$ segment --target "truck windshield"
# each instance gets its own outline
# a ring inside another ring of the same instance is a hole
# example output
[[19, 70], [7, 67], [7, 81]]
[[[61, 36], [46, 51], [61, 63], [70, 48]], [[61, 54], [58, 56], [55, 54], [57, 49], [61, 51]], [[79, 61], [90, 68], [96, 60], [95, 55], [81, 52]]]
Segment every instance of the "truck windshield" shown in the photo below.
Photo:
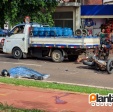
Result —
[[10, 35], [14, 34], [23, 33], [25, 25], [20, 25], [22, 26], [17, 26], [13, 28], [10, 32]]

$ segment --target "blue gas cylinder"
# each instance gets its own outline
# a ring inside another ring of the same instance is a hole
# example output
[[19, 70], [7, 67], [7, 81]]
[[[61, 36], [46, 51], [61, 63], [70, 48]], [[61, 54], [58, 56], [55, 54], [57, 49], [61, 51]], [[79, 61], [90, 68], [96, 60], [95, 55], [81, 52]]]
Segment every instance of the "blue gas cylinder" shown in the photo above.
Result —
[[63, 36], [69, 36], [69, 29], [67, 28], [63, 28], [62, 33], [63, 31]]
[[73, 32], [71, 28], [68, 28], [69, 36], [72, 36], [73, 34]]
[[56, 35], [58, 36], [62, 36], [62, 28], [60, 27], [56, 27]]
[[44, 27], [40, 27], [38, 28], [39, 34], [40, 37], [44, 37], [45, 35], [44, 36], [45, 31], [44, 33]]
[[51, 27], [50, 30], [50, 35], [52, 36], [56, 36], [57, 31], [56, 33], [56, 27]]
[[82, 36], [77, 36], [77, 38], [82, 38]]
[[48, 37], [49, 35], [50, 37], [50, 27], [44, 27], [44, 35]]
[[33, 31], [33, 36], [38, 36], [38, 27], [34, 27], [32, 33]]

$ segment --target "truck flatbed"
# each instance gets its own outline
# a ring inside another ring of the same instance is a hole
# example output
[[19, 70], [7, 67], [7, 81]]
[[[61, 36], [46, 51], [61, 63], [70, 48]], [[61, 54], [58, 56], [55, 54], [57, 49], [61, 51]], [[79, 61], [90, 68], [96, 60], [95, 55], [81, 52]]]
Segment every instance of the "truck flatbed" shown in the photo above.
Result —
[[82, 48], [86, 47], [85, 48], [87, 47], [94, 48], [94, 47], [99, 45], [99, 40], [101, 39], [97, 38], [92, 38], [94, 37], [90, 38], [79, 38], [65, 37], [42, 37], [44, 38], [40, 37], [30, 37], [30, 45], [33, 47], [54, 47], [69, 48]]

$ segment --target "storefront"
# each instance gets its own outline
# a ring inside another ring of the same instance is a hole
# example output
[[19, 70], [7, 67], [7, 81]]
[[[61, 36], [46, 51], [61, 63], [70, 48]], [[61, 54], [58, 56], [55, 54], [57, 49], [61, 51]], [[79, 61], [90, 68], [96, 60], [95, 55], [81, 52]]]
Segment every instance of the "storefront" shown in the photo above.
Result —
[[109, 34], [111, 29], [113, 29], [113, 5], [83, 5], [85, 6], [81, 6], [81, 24], [82, 28], [85, 28], [89, 30], [92, 30], [92, 35], [95, 35], [99, 33], [99, 31], [100, 33], [102, 28], [103, 30], [103, 28], [107, 31], [105, 32]]

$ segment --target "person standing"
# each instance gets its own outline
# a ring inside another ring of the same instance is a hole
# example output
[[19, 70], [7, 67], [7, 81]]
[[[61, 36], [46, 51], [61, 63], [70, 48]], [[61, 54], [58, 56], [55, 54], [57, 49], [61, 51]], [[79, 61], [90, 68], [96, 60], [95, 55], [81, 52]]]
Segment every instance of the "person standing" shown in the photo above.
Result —
[[100, 35], [99, 33], [100, 39], [100, 44], [103, 44], [104, 40], [105, 42], [106, 36], [105, 29], [102, 29]]
[[112, 28], [111, 31], [109, 35], [109, 36], [111, 43], [111, 48], [112, 50], [111, 50], [113, 54], [113, 30]]

